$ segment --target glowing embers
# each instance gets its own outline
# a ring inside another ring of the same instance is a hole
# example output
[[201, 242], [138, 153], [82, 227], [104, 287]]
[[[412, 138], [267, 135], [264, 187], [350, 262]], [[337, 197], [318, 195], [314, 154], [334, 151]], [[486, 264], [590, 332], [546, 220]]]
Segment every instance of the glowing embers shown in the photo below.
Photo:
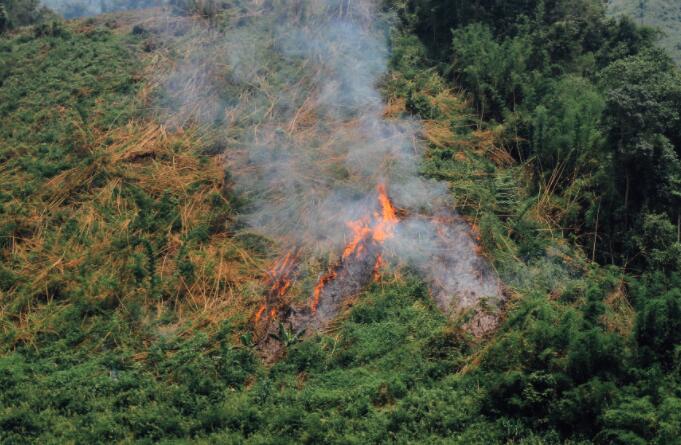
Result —
[[255, 315], [255, 322], [257, 323], [265, 319], [273, 319], [277, 317], [278, 313], [277, 307], [281, 302], [281, 298], [285, 296], [293, 284], [294, 280], [294, 275], [297, 269], [297, 263], [299, 252], [297, 247], [279, 259], [267, 273], [267, 278], [266, 285], [268, 288], [268, 292], [266, 296], [265, 301], [259, 308]]
[[270, 285], [269, 295], [273, 295], [284, 296], [291, 286], [292, 284], [292, 274], [296, 267], [296, 262], [298, 253], [296, 248], [292, 251], [287, 253], [283, 258], [278, 261], [270, 272], [268, 272], [268, 282]]

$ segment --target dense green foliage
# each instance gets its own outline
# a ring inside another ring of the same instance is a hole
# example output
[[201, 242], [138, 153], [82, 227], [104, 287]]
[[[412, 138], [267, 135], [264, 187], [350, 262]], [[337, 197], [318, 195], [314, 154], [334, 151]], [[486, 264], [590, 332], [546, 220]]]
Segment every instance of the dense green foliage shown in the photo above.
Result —
[[410, 2], [403, 10], [404, 18], [424, 40], [443, 70], [470, 92], [480, 113], [488, 119], [504, 122], [507, 141], [520, 161], [530, 159], [535, 169], [535, 188], [553, 193], [557, 200], [556, 221], [586, 245], [596, 244], [596, 258], [602, 261], [628, 265], [639, 270], [657, 262], [651, 258], [652, 250], [667, 249], [668, 267], [678, 268], [671, 258], [678, 257], [680, 239], [666, 238], [664, 245], [654, 245], [653, 238], [643, 234], [651, 228], [650, 219], [681, 228], [681, 121], [678, 111], [681, 107], [681, 74], [666, 54], [654, 47], [654, 32], [638, 27], [629, 19], [608, 19], [599, 1], [498, 1], [468, 2], [426, 0]]
[[[391, 72], [382, 86], [386, 97], [425, 119], [423, 135], [429, 145], [422, 174], [448, 181], [461, 211], [478, 222], [482, 244], [512, 297], [500, 329], [489, 339], [474, 339], [461, 327], [465, 320], [447, 320], [436, 309], [418, 278], [385, 279], [371, 287], [331, 330], [304, 339], [288, 337], [285, 358], [270, 366], [261, 362], [248, 331], [248, 306], [259, 287], [248, 283], [251, 263], [260, 261], [270, 247], [265, 240], [234, 240], [228, 235], [239, 200], [224, 189], [222, 172], [190, 129], [172, 136], [149, 122], [143, 77], [149, 32], [125, 32], [94, 20], [82, 26], [49, 25], [25, 29], [0, 41], [0, 443], [366, 443], [681, 444], [681, 248], [678, 241], [680, 116], [679, 74], [664, 54], [653, 47], [653, 35], [630, 22], [608, 20], [598, 1], [478, 1], [418, 0], [397, 5], [405, 24], [392, 35]], [[449, 90], [459, 85], [464, 85], [479, 116]], [[209, 306], [201, 289], [215, 290], [223, 306]], [[223, 275], [224, 264], [236, 265]]]
[[[664, 409], [664, 397], [678, 393], [678, 358], [680, 343], [676, 322], [681, 304], [679, 282], [681, 250], [681, 73], [664, 52], [655, 47], [655, 34], [627, 18], [609, 19], [599, 1], [500, 1], [462, 2], [443, 0], [427, 0], [401, 3], [400, 14], [426, 45], [428, 55], [444, 74], [468, 90], [477, 110], [490, 125], [502, 125], [500, 130], [515, 158], [533, 171], [529, 191], [563, 232], [601, 262], [620, 264], [639, 276], [623, 276], [623, 283], [637, 314], [630, 352], [625, 352], [620, 336], [592, 330], [587, 325], [603, 316], [602, 297], [587, 284], [586, 301], [577, 312], [587, 322], [580, 350], [572, 354], [556, 343], [546, 349], [558, 354], [560, 365], [546, 357], [523, 373], [504, 377], [492, 410], [498, 415], [520, 415], [536, 427], [554, 428], [569, 437], [583, 435], [601, 443], [649, 443], [657, 430], [648, 424]], [[537, 332], [551, 344], [550, 335], [572, 329], [554, 320], [553, 327], [545, 326]], [[627, 399], [627, 408], [613, 408], [614, 395]], [[525, 399], [535, 385], [538, 406]], [[510, 226], [513, 231], [533, 229], [517, 221]], [[581, 414], [564, 416], [568, 407], [578, 407]], [[662, 443], [677, 440], [672, 434], [657, 439]], [[527, 309], [547, 314], [536, 302]], [[590, 425], [580, 424], [580, 416], [595, 420]], [[574, 379], [572, 388], [564, 386], [567, 377]], [[575, 332], [566, 337], [574, 340], [582, 335]], [[626, 409], [641, 410], [635, 416]], [[503, 353], [496, 360], [504, 363]]]
[[19, 27], [41, 22], [51, 18], [52, 19], [57, 18], [37, 0], [0, 0], [0, 34], [8, 30]]

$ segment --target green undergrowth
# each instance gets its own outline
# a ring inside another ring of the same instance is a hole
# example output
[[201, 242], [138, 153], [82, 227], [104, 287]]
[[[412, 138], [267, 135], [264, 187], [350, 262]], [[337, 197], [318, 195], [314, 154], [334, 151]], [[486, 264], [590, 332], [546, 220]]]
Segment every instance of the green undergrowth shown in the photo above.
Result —
[[41, 183], [65, 170], [92, 161], [93, 129], [104, 130], [126, 123], [133, 115], [135, 110], [132, 93], [138, 82], [133, 78], [135, 67], [125, 46], [107, 30], [73, 33], [56, 22], [43, 35], [40, 27], [3, 40], [0, 47], [1, 66], [0, 71], [0, 114], [3, 124], [0, 130], [0, 156], [4, 169], [11, 169], [17, 181], [8, 184], [8, 178], [4, 179], [2, 201], [5, 206], [14, 198], [24, 199], [37, 194]]
[[456, 334], [447, 332], [444, 320], [431, 308], [424, 289], [416, 283], [375, 290], [353, 310], [349, 319], [335, 336], [316, 337], [292, 347], [286, 358], [266, 372], [257, 366], [252, 349], [231, 345], [229, 323], [211, 337], [198, 333], [187, 341], [174, 338], [161, 339], [148, 346], [148, 354], [141, 362], [123, 348], [93, 357], [71, 348], [61, 341], [39, 350], [25, 349], [2, 358], [3, 394], [3, 430], [7, 441], [35, 440], [41, 443], [69, 441], [102, 442], [137, 439], [156, 440], [206, 435], [219, 443], [245, 438], [254, 442], [291, 441], [345, 440], [359, 443], [385, 436], [390, 407], [412, 390], [461, 367], [462, 361], [454, 355], [443, 360], [435, 360], [456, 345]]
[[[3, 384], [1, 425], [6, 443], [132, 442], [265, 443], [563, 443], [561, 430], [544, 430], [549, 421], [573, 433], [588, 434], [598, 427], [609, 438], [629, 435], [631, 421], [639, 425], [636, 433], [660, 443], [673, 443], [678, 432], [678, 398], [669, 395], [675, 380], [663, 376], [659, 368], [644, 370], [627, 369], [632, 358], [629, 340], [604, 328], [597, 318], [604, 308], [599, 303], [612, 282], [593, 283], [581, 305], [571, 303], [577, 291], [553, 302], [538, 294], [528, 297], [513, 310], [497, 338], [479, 348], [460, 328], [444, 319], [434, 308], [422, 283], [411, 281], [373, 286], [360, 300], [337, 330], [290, 346], [285, 357], [267, 370], [260, 365], [252, 348], [232, 343], [229, 322], [213, 335], [197, 333], [191, 338], [165, 337], [147, 345], [147, 354], [140, 358], [122, 344], [107, 353], [90, 354], [61, 340], [37, 349], [25, 347], [3, 357], [0, 366]], [[639, 397], [647, 391], [656, 396]], [[580, 307], [592, 308], [584, 314]]]

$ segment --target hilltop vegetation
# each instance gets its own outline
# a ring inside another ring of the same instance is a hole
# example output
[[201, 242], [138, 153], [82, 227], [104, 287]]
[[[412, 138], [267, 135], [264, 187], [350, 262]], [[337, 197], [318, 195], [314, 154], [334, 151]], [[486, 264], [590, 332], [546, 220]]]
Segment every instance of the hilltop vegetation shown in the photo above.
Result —
[[17, 27], [24, 26], [45, 21], [49, 19], [56, 19], [56, 15], [40, 4], [38, 0], [28, 1], [30, 0], [2, 0], [0, 3], [0, 34]]
[[657, 28], [664, 34], [661, 38], [661, 45], [668, 50], [669, 54], [674, 58], [677, 63], [681, 62], [681, 4], [674, 0], [609, 0], [608, 5], [609, 13], [616, 16], [622, 15], [626, 14], [633, 18], [638, 24]]
[[[511, 295], [501, 328], [490, 338], [475, 339], [463, 329], [464, 319], [448, 320], [436, 310], [422, 281], [407, 271], [382, 276], [330, 330], [288, 342], [285, 358], [272, 365], [263, 364], [253, 344], [251, 317], [261, 297], [265, 265], [275, 257], [278, 245], [244, 230], [237, 218], [245, 200], [233, 191], [218, 152], [230, 145], [215, 138], [214, 125], [187, 119], [173, 125], [164, 119], [168, 100], [155, 74], [171, 66], [193, 29], [163, 34], [132, 13], [14, 30], [0, 39], [0, 440], [4, 443], [378, 443], [675, 444], [681, 436], [681, 246], [678, 233], [681, 204], [681, 88], [679, 71], [654, 44], [654, 35], [629, 20], [608, 20], [600, 1], [465, 2], [441, 0], [392, 1], [389, 6], [399, 15], [399, 25], [391, 34], [390, 72], [382, 84], [387, 116], [418, 116], [428, 153], [421, 167], [423, 175], [447, 181], [460, 212], [478, 227], [482, 245]], [[219, 9], [178, 2], [176, 12], [209, 14], [214, 32], [234, 33], [240, 25]], [[218, 95], [235, 98], [253, 86], [224, 83]], [[229, 3], [252, 18], [249, 2]]]

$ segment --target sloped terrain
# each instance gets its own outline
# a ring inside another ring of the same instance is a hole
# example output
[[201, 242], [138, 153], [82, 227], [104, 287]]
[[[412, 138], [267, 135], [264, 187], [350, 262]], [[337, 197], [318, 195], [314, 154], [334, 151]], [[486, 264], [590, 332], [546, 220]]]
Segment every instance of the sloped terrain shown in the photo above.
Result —
[[[596, 259], [615, 254], [601, 247], [597, 213], [595, 232], [566, 224], [593, 200], [591, 183], [566, 181], [543, 170], [552, 159], [546, 154], [526, 157], [525, 147], [572, 131], [568, 124], [547, 120], [543, 139], [522, 137], [527, 125], [520, 117], [489, 106], [509, 98], [492, 89], [526, 74], [500, 57], [513, 54], [514, 42], [500, 50], [491, 33], [475, 28], [455, 34], [459, 58], [471, 69], [456, 76], [470, 91], [460, 91], [415, 20], [425, 2], [392, 2], [385, 17], [368, 2], [233, 2], [212, 9], [190, 4], [18, 28], [0, 38], [0, 440], [5, 443], [673, 443], [681, 434], [679, 379], [679, 284], [671, 256], [660, 245], [674, 249], [662, 216], [639, 241], [655, 247], [636, 256], [653, 265], [634, 276], [626, 266], [599, 265]], [[575, 91], [591, 93], [586, 80], [571, 78], [549, 88], [562, 100], [551, 111], [557, 121]], [[575, 131], [579, 141], [600, 141], [593, 133]], [[486, 51], [465, 51], [479, 43], [484, 38]], [[609, 64], [611, 55], [601, 51], [598, 63]], [[579, 109], [595, 115], [599, 104]], [[314, 316], [297, 325], [296, 315]], [[594, 161], [583, 157], [584, 172]]]
[[640, 24], [657, 28], [663, 33], [661, 40], [661, 45], [665, 47], [674, 58], [677, 63], [681, 62], [681, 5], [677, 2], [673, 0], [647, 0], [643, 1], [625, 0], [609, 0], [608, 4], [609, 12], [613, 15], [628, 15]]

